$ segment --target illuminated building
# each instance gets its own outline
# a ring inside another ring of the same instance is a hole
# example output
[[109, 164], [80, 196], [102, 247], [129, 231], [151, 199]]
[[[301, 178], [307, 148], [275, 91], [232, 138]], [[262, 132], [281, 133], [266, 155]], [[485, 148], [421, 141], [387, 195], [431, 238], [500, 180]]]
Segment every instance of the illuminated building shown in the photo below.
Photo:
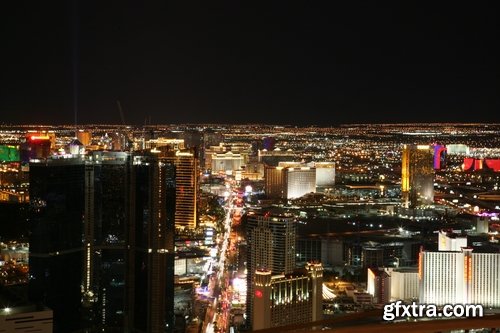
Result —
[[74, 155], [84, 155], [85, 153], [85, 146], [77, 139], [72, 139], [67, 146], [67, 150], [69, 154]]
[[376, 268], [368, 268], [367, 287], [367, 292], [373, 296], [373, 303], [378, 304], [385, 304], [390, 301], [391, 281], [390, 275], [386, 271], [382, 269]]
[[256, 330], [295, 324], [305, 323], [322, 319], [323, 309], [323, 268], [320, 262], [311, 262], [307, 264], [305, 269], [297, 270], [287, 274], [272, 275], [271, 270], [257, 270], [255, 273], [255, 283], [253, 295], [253, 315], [252, 330]]
[[246, 238], [248, 246], [247, 259], [247, 305], [246, 309], [247, 313], [247, 321], [251, 326], [252, 322], [254, 286], [255, 271], [264, 269], [275, 274], [287, 274], [293, 272], [295, 265], [296, 231], [297, 227], [295, 217], [266, 214], [263, 215], [249, 215], [247, 220], [246, 231]]
[[465, 304], [481, 304], [485, 307], [500, 307], [500, 253], [474, 253], [471, 248], [462, 248], [461, 251], [420, 251], [418, 276], [419, 282], [419, 303], [440, 305], [460, 303]]
[[76, 132], [76, 138], [85, 146], [89, 146], [91, 143], [92, 138], [92, 134], [90, 131], [86, 130], [80, 130]]
[[20, 145], [20, 152], [21, 162], [28, 163], [32, 160], [41, 160], [45, 159], [49, 157], [51, 153], [51, 145], [52, 147], [51, 137], [47, 135], [30, 135], [26, 137], [26, 141]]
[[225, 174], [230, 173], [231, 174], [237, 170], [240, 170], [244, 163], [245, 158], [239, 153], [234, 153], [231, 151], [223, 153], [212, 153], [210, 158], [211, 162], [211, 167], [212, 173], [218, 173], [220, 172]]
[[390, 276], [390, 287], [391, 285], [390, 296], [391, 300], [403, 300], [407, 301], [414, 300], [418, 299], [419, 296], [418, 269], [414, 267], [400, 267], [398, 268], [390, 268], [386, 269]]
[[452, 155], [468, 155], [469, 153], [469, 148], [467, 145], [461, 144], [448, 144], [447, 147], [447, 154]]
[[211, 146], [205, 149], [204, 156], [204, 163], [205, 169], [211, 169], [212, 173], [217, 173], [219, 172], [226, 173], [226, 171], [235, 171], [243, 168], [248, 162], [251, 151], [251, 147], [249, 144], [235, 143], [224, 143], [220, 142], [218, 146]]
[[467, 247], [467, 239], [466, 235], [462, 235], [456, 234], [450, 231], [444, 230], [440, 230], [438, 234], [438, 251], [459, 251], [463, 248]]
[[435, 145], [434, 146], [434, 169], [436, 170], [440, 170], [445, 168], [446, 166], [446, 156], [447, 150], [446, 146], [438, 144], [437, 144]]
[[286, 198], [285, 186], [286, 182], [286, 173], [284, 172], [282, 167], [272, 167], [266, 166], [264, 170], [265, 190], [266, 195], [270, 198]]
[[43, 140], [48, 139], [50, 142], [50, 149], [53, 149], [52, 150], [56, 148], [56, 135], [54, 131], [28, 131], [26, 135], [27, 140], [28, 139], [35, 140]]
[[158, 138], [156, 139], [152, 139], [145, 141], [145, 149], [152, 149], [156, 148], [157, 149], [161, 147], [169, 146], [173, 148], [175, 150], [181, 150], [185, 149], [184, 144], [184, 139], [176, 139], [162, 138]]
[[466, 157], [468, 158], [464, 158], [464, 161], [462, 167], [463, 171], [477, 171], [485, 169], [493, 170], [491, 171], [495, 172], [499, 172], [500, 170], [500, 159], [486, 159], [472, 158]]
[[402, 202], [404, 207], [409, 208], [414, 208], [419, 206], [432, 204], [434, 199], [434, 168], [433, 164], [434, 160], [433, 150], [431, 146], [425, 145], [404, 145], [402, 156], [402, 175], [401, 179], [402, 193]]
[[298, 198], [306, 194], [316, 192], [316, 168], [305, 166], [298, 162], [280, 162], [278, 167], [265, 166], [265, 191], [267, 196], [271, 198], [280, 198], [287, 199]]
[[181, 228], [194, 229], [197, 225], [197, 212], [198, 190], [198, 159], [193, 150], [186, 150], [184, 151], [176, 151], [174, 159], [175, 169], [175, 182], [176, 196], [175, 219], [175, 228]]
[[0, 163], [9, 162], [19, 162], [20, 160], [19, 148], [18, 146], [8, 145], [0, 145]]
[[197, 209], [199, 181], [199, 173], [198, 158], [194, 149], [177, 149], [183, 145], [179, 142], [179, 147], [175, 144], [171, 145], [169, 144], [161, 145], [157, 148], [151, 150], [151, 152], [160, 153], [164, 160], [175, 165], [175, 183], [176, 197], [175, 220], [175, 227], [182, 229], [194, 229], [197, 225]]
[[310, 166], [315, 168], [316, 172], [316, 187], [331, 187], [335, 185], [335, 162], [311, 162]]

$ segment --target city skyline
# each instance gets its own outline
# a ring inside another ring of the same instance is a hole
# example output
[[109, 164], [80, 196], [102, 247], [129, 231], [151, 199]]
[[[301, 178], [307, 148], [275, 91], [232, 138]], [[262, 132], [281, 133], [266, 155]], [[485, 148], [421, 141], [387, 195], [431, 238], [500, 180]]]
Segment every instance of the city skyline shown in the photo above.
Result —
[[333, 126], [348, 123], [464, 122], [496, 122], [496, 70], [494, 51], [494, 11], [476, 6], [419, 6], [415, 8], [369, 4], [266, 4], [265, 8], [254, 4], [202, 4], [197, 7], [184, 4], [119, 4], [115, 6], [75, 1], [29, 5], [9, 4], [4, 13], [5, 67], [0, 80], [0, 109], [3, 123], [66, 124], [105, 123], [109, 124], [248, 123]]
[[[265, 329], [282, 330], [318, 327], [325, 330], [380, 327], [397, 328], [402, 304], [427, 305], [453, 304], [458, 312], [462, 303], [475, 303], [488, 328], [497, 326], [490, 315], [499, 311], [500, 217], [500, 124], [364, 124], [327, 127], [309, 127], [262, 125], [160, 125], [142, 126], [105, 125], [57, 126], [0, 126], [0, 219], [5, 227], [0, 230], [0, 327], [48, 332], [118, 331], [223, 333]], [[453, 317], [464, 317], [460, 323], [440, 320], [439, 314], [410, 314], [409, 330], [418, 330], [423, 321], [437, 329], [451, 324], [454, 329], [479, 328], [474, 313], [453, 312]], [[384, 313], [369, 310], [383, 306]]]

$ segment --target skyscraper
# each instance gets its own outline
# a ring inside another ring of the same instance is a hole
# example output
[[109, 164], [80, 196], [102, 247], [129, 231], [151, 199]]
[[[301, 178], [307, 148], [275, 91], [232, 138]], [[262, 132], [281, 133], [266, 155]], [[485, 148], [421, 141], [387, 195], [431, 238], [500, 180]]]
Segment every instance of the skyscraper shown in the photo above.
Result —
[[158, 153], [147, 152], [133, 156], [124, 152], [93, 152], [87, 157], [51, 159], [30, 164], [30, 187], [32, 214], [31, 220], [30, 279], [29, 287], [31, 300], [46, 305], [54, 311], [54, 332], [69, 332], [82, 328], [91, 330], [114, 329], [121, 331], [136, 331], [152, 333], [172, 331], [174, 326], [173, 302], [174, 296], [174, 227], [176, 203], [176, 165], [174, 160], [158, 151]]
[[127, 221], [129, 187], [128, 180], [130, 169], [130, 154], [125, 152], [103, 152], [97, 151], [90, 154], [85, 166], [85, 203], [84, 226], [84, 255], [83, 300], [85, 318], [89, 326], [95, 328], [123, 328], [126, 293], [125, 284], [126, 248], [128, 238]]
[[316, 192], [316, 168], [307, 166], [299, 162], [280, 162], [278, 167], [266, 166], [265, 169], [265, 187], [266, 195], [271, 198], [279, 198], [288, 199], [297, 198], [312, 192]]
[[175, 155], [168, 155], [169, 161], [173, 162], [176, 171], [175, 176], [176, 187], [175, 226], [177, 228], [195, 229], [197, 225], [197, 213], [198, 191], [198, 160], [194, 150], [175, 151]]
[[247, 264], [247, 319], [249, 326], [252, 323], [253, 297], [255, 290], [255, 272], [258, 270], [265, 270], [277, 274], [287, 274], [292, 272], [295, 268], [296, 231], [297, 227], [295, 218], [291, 216], [279, 215], [272, 215], [267, 213], [263, 215], [249, 215], [247, 220], [246, 231], [246, 237], [248, 245]]
[[82, 240], [84, 220], [84, 199], [85, 183], [84, 179], [85, 167], [83, 159], [66, 159], [50, 160], [30, 164], [30, 201], [32, 212], [31, 219], [30, 242], [29, 295], [31, 301], [44, 304], [53, 310], [54, 320], [54, 332], [70, 332], [80, 328], [81, 322], [81, 289], [83, 266], [83, 247]]
[[128, 290], [127, 312], [127, 327], [132, 331], [136, 330], [142, 332], [155, 333], [172, 331], [174, 326], [173, 300], [174, 296], [174, 233], [176, 202], [176, 166], [173, 160], [164, 153], [157, 151], [134, 156], [133, 164], [130, 176], [130, 199], [129, 244], [126, 286]]
[[401, 181], [402, 191], [402, 203], [405, 208], [414, 208], [419, 206], [432, 204], [434, 199], [434, 152], [431, 146], [425, 145], [404, 145], [402, 153], [402, 177]]
[[420, 251], [418, 276], [419, 284], [419, 302], [439, 305], [460, 303], [465, 304], [481, 304], [485, 307], [500, 308], [500, 272], [498, 268], [500, 264], [500, 253], [485, 253], [475, 252], [470, 248], [463, 248], [459, 251]]

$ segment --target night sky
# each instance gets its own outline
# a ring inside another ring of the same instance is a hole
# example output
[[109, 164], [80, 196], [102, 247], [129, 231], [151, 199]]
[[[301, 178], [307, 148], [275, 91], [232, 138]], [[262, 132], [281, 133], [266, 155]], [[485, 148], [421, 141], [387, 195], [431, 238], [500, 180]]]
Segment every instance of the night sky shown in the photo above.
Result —
[[73, 124], [76, 110], [78, 123], [122, 123], [117, 101], [121, 104], [126, 124], [142, 125], [150, 118], [152, 124], [191, 123], [256, 123], [329, 126], [344, 123], [453, 122], [500, 122], [497, 104], [496, 10], [493, 2], [418, 2], [412, 7], [410, 2], [346, 1], [50, 1], [5, 1], [0, 5], [2, 69], [0, 75], [0, 123]]

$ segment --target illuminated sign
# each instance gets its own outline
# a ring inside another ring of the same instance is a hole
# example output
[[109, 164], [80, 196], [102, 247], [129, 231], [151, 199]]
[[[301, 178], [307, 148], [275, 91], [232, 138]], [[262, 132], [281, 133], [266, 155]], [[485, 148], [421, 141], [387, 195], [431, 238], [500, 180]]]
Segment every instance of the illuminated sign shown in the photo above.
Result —
[[37, 135], [33, 135], [29, 138], [33, 141], [40, 140], [48, 140], [51, 138], [48, 136], [41, 136]]
[[465, 279], [467, 282], [471, 282], [472, 280], [472, 261], [470, 256], [465, 256], [464, 259], [464, 271]]
[[422, 264], [423, 259], [422, 257], [422, 253], [419, 253], [418, 260], [418, 277], [420, 281], [422, 278], [422, 267], [423, 269]]
[[14, 146], [6, 145], [0, 145], [0, 162], [15, 162], [20, 161], [20, 156], [18, 147]]
[[260, 298], [264, 297], [263, 296], [263, 295], [262, 291], [258, 290], [256, 290], [255, 293], [255, 297]]

